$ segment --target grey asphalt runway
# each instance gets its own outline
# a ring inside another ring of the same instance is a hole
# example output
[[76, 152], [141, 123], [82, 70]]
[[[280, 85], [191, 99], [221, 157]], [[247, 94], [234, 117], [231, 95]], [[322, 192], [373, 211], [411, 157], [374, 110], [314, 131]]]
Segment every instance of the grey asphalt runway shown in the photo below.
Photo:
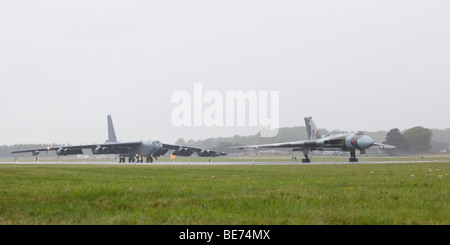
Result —
[[381, 164], [404, 163], [419, 163], [442, 162], [449, 162], [447, 161], [430, 161], [422, 160], [420, 161], [361, 161], [356, 163], [354, 162], [351, 163], [347, 162], [313, 162], [309, 163], [295, 162], [288, 161], [290, 162], [164, 162], [142, 163], [129, 163], [107, 162], [72, 162], [56, 161], [52, 162], [48, 161], [42, 162], [0, 162], [0, 164], [30, 164], [37, 165], [35, 164], [52, 165], [121, 165], [125, 166], [150, 165], [160, 166], [167, 165], [203, 165], [207, 166], [228, 165], [319, 165], [346, 164]]

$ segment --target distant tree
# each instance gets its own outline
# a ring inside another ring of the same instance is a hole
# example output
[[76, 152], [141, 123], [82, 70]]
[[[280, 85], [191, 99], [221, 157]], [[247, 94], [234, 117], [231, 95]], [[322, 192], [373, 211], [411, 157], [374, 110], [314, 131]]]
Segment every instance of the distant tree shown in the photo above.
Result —
[[449, 150], [449, 146], [450, 144], [446, 142], [442, 142], [434, 141], [432, 139], [431, 144], [431, 149], [430, 151], [434, 153], [445, 152], [447, 152]]
[[396, 150], [400, 153], [406, 153], [409, 149], [409, 143], [408, 141], [398, 128], [393, 128], [395, 129], [391, 129], [386, 135], [386, 137], [385, 141], [382, 142], [385, 144], [392, 145], [396, 147]]
[[432, 133], [433, 133], [432, 140], [433, 141], [442, 142], [446, 142], [450, 144], [450, 128], [446, 128], [448, 129], [431, 129]]
[[412, 153], [424, 153], [428, 152], [431, 148], [431, 143], [432, 133], [430, 129], [418, 126], [416, 127], [405, 130], [403, 134], [407, 140], [408, 142], [409, 147], [409, 151]]
[[183, 138], [179, 138], [175, 143], [177, 145], [185, 145], [186, 143], [184, 139]]
[[224, 141], [221, 141], [217, 143], [216, 146], [212, 148], [212, 150], [224, 152], [238, 152], [240, 151], [230, 149], [229, 147], [235, 146], [232, 143]]

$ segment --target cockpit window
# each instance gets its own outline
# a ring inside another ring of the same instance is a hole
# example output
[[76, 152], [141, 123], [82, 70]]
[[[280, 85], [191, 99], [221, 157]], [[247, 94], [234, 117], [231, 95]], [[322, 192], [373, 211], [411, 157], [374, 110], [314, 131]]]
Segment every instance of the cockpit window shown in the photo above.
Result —
[[357, 135], [363, 135], [365, 134], [361, 131], [359, 131], [358, 130]]

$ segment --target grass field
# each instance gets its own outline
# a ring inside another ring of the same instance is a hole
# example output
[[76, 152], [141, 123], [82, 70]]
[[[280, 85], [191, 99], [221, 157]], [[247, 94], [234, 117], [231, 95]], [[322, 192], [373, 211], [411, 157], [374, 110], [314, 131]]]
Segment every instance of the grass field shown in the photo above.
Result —
[[0, 224], [155, 224], [159, 225], [174, 224], [253, 224], [257, 225], [302, 224], [450, 224], [450, 163], [428, 163], [293, 165], [242, 166], [238, 165], [204, 166], [96, 165], [70, 165], [8, 164], [0, 165]]

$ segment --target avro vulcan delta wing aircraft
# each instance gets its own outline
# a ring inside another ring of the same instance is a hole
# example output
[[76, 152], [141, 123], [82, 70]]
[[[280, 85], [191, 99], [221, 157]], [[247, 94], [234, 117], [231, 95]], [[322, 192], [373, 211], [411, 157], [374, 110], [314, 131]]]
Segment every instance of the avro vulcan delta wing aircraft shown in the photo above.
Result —
[[257, 149], [264, 148], [292, 148], [293, 151], [303, 151], [304, 158], [302, 162], [306, 163], [310, 162], [308, 155], [310, 151], [319, 150], [330, 150], [350, 151], [351, 156], [349, 159], [350, 162], [357, 162], [356, 154], [356, 150], [359, 150], [361, 154], [365, 154], [366, 149], [375, 146], [381, 149], [388, 148], [395, 148], [394, 146], [376, 143], [375, 143], [373, 139], [361, 132], [355, 133], [338, 134], [324, 137], [322, 138], [311, 117], [305, 117], [305, 123], [309, 140], [269, 144], [259, 145], [245, 146], [229, 147], [238, 149], [251, 148]]
[[91, 149], [93, 154], [114, 154], [121, 159], [119, 162], [125, 162], [125, 157], [129, 157], [129, 162], [143, 162], [143, 158], [146, 157], [148, 162], [153, 162], [153, 158], [157, 159], [158, 156], [164, 155], [170, 150], [175, 150], [171, 155], [184, 156], [189, 156], [196, 152], [199, 157], [215, 157], [228, 154], [226, 153], [207, 150], [179, 145], [166, 144], [159, 141], [146, 141], [124, 142], [117, 142], [117, 140], [112, 120], [110, 115], [107, 116], [108, 122], [108, 140], [102, 144], [84, 145], [72, 146], [50, 147], [45, 148], [15, 151], [10, 153], [19, 153], [30, 152], [36, 157], [41, 152], [56, 151], [56, 155], [61, 156], [83, 154], [83, 149]]

